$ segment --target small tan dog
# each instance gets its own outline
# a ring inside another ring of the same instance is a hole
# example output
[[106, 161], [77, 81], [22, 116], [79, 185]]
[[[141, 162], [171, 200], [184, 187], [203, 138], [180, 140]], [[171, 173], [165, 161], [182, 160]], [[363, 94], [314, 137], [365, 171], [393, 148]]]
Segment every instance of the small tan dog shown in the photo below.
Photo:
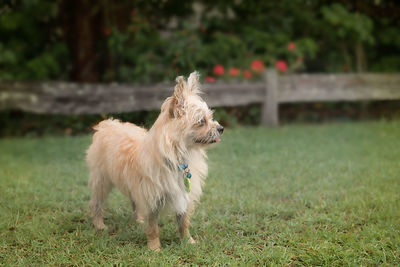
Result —
[[207, 173], [206, 155], [204, 149], [208, 144], [219, 142], [224, 128], [212, 118], [212, 112], [199, 95], [199, 75], [195, 72], [189, 75], [187, 83], [182, 76], [176, 78], [177, 83], [173, 95], [165, 100], [161, 108], [161, 113], [149, 131], [130, 123], [122, 123], [114, 119], [105, 120], [96, 125], [92, 143], [88, 150], [86, 159], [90, 173], [89, 182], [92, 193], [90, 204], [94, 226], [98, 229], [105, 229], [102, 215], [104, 203], [113, 186], [117, 187], [120, 191], [130, 199], [138, 222], [144, 224], [149, 248], [153, 250], [159, 251], [161, 247], [157, 220], [159, 212], [169, 207], [176, 215], [181, 239], [187, 238], [190, 243], [195, 243], [189, 232], [190, 216], [202, 192], [202, 185]]

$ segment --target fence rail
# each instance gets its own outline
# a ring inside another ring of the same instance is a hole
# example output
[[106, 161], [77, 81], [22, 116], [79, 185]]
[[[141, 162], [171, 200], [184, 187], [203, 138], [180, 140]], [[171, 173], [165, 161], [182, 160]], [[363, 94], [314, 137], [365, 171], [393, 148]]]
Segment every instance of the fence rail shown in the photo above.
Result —
[[[391, 100], [400, 99], [400, 74], [297, 74], [280, 76], [273, 70], [264, 73], [262, 82], [244, 82], [203, 84], [204, 98], [210, 106], [232, 106], [245, 105], [253, 103], [259, 103], [263, 104], [262, 119], [263, 124], [273, 126], [278, 124], [278, 103], [325, 101]], [[164, 99], [172, 94], [173, 84], [160, 84], [143, 86], [120, 84], [84, 84], [68, 82], [0, 82], [0, 110], [15, 109], [38, 113], [63, 114], [85, 114], [112, 113], [159, 109]]]

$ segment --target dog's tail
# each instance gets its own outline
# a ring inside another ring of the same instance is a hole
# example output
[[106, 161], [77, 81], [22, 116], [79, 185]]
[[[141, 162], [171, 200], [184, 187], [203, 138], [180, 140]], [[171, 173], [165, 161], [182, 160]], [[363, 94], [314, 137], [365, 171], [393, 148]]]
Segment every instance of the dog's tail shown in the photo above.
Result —
[[115, 126], [115, 125], [120, 123], [121, 122], [117, 119], [109, 118], [109, 119], [101, 121], [101, 122], [94, 126], [93, 127], [94, 130], [97, 131], [101, 130], [102, 129]]

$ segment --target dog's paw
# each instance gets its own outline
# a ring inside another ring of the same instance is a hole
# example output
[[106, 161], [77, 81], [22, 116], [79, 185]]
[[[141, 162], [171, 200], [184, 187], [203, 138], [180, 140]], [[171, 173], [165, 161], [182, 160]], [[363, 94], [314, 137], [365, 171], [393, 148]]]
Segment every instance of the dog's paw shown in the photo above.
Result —
[[108, 229], [108, 226], [104, 225], [103, 226], [97, 227], [95, 227], [96, 230], [100, 232], [104, 231], [108, 231], [109, 227]]
[[198, 244], [198, 241], [197, 241], [191, 237], [187, 239], [187, 243], [192, 244]]
[[144, 220], [143, 216], [139, 215], [140, 214], [135, 214], [135, 218], [136, 222], [142, 225], [144, 225]]
[[157, 247], [159, 248], [153, 248], [155, 249], [151, 248], [152, 251], [156, 252], [160, 252], [161, 251], [161, 247]]
[[102, 222], [96, 222], [98, 223], [93, 222], [94, 226], [96, 230], [101, 231], [108, 230], [108, 226], [107, 226]]
[[149, 249], [153, 250], [151, 251], [160, 252], [161, 250], [161, 245], [159, 240], [158, 239], [156, 240], [150, 240], [148, 241], [148, 245]]

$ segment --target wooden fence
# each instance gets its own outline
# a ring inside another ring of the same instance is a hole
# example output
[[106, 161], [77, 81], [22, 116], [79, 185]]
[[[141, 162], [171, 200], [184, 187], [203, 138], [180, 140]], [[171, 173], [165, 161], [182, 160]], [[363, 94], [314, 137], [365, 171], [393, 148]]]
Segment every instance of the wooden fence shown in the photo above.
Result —
[[[242, 82], [203, 84], [204, 98], [210, 106], [236, 106], [254, 103], [261, 103], [263, 107], [262, 114], [262, 125], [278, 126], [278, 107], [280, 103], [327, 101], [391, 100], [400, 99], [400, 74], [306, 74], [278, 75], [275, 71], [271, 70], [263, 74], [263, 81], [257, 82]], [[155, 110], [159, 109], [164, 99], [172, 94], [173, 84], [162, 84], [143, 86], [116, 84], [82, 84], [67, 82], [1, 82], [0, 87], [0, 110], [14, 109], [38, 113], [63, 114], [93, 114], [127, 112], [143, 110]]]

